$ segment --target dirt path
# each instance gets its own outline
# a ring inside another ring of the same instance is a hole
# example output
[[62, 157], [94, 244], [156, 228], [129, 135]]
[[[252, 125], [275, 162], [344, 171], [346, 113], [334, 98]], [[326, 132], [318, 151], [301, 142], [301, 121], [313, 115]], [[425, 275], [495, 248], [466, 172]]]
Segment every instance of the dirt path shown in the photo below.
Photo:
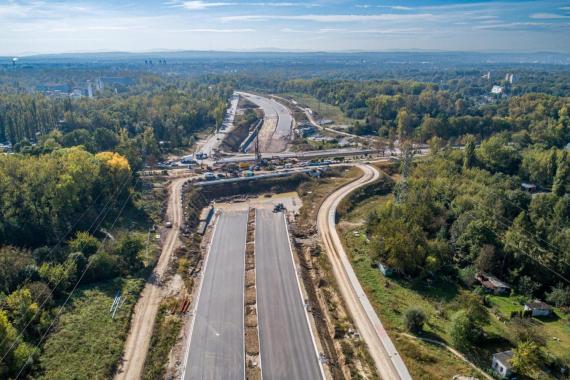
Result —
[[336, 209], [340, 201], [356, 189], [372, 182], [380, 176], [377, 169], [369, 165], [357, 165], [363, 172], [363, 176], [351, 183], [337, 190], [324, 201], [318, 213], [318, 228], [333, 269], [333, 272], [348, 310], [361, 335], [367, 344], [369, 352], [375, 363], [378, 372], [382, 379], [389, 380], [396, 379], [411, 380], [410, 374], [369, 301], [356, 276], [338, 235], [335, 222]]
[[407, 337], [411, 339], [415, 339], [440, 346], [445, 348], [454, 355], [465, 362], [474, 369], [476, 370], [484, 377], [488, 380], [494, 380], [494, 378], [488, 374], [468, 359], [462, 354], [458, 351], [454, 349], [446, 344], [440, 341], [428, 338], [420, 337], [405, 333], [400, 333], [400, 335]]
[[115, 377], [116, 380], [132, 380], [142, 378], [143, 367], [149, 346], [155, 319], [164, 291], [162, 287], [163, 279], [173, 254], [180, 244], [179, 235], [179, 230], [183, 220], [181, 196], [182, 185], [188, 178], [178, 178], [173, 180], [170, 186], [170, 194], [167, 209], [168, 220], [172, 222], [172, 229], [167, 229], [161, 254], [157, 264], [147, 282], [138, 300], [132, 317], [130, 329], [123, 353], [123, 360]]

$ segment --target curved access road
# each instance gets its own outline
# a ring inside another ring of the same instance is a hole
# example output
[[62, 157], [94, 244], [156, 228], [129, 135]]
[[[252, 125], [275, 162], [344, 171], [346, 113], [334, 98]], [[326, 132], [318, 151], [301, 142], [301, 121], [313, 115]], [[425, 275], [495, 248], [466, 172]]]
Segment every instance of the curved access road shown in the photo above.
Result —
[[355, 165], [362, 170], [363, 174], [360, 178], [336, 191], [325, 200], [319, 209], [318, 218], [318, 229], [331, 262], [335, 278], [349, 312], [360, 334], [367, 344], [369, 352], [373, 359], [380, 377], [385, 380], [408, 380], [412, 379], [404, 363], [374, 310], [356, 276], [336, 230], [336, 223], [335, 219], [337, 207], [342, 200], [353, 191], [374, 181], [380, 177], [379, 170], [369, 165], [359, 164]]
[[168, 218], [172, 223], [172, 228], [166, 229], [161, 255], [140, 296], [131, 319], [130, 331], [125, 344], [122, 360], [118, 371], [115, 375], [115, 380], [126, 380], [142, 378], [144, 364], [149, 347], [155, 320], [163, 294], [162, 281], [175, 250], [180, 244], [179, 235], [180, 227], [183, 223], [182, 200], [181, 196], [183, 184], [187, 181], [188, 177], [174, 179], [171, 183], [167, 211]]

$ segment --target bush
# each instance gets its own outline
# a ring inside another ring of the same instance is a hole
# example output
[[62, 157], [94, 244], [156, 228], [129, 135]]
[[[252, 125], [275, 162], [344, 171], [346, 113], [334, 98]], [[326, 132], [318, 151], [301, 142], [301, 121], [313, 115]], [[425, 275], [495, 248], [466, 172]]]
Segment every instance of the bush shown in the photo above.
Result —
[[411, 308], [406, 311], [404, 315], [404, 324], [407, 330], [414, 333], [421, 332], [424, 324], [427, 318], [426, 314], [422, 309], [416, 308]]

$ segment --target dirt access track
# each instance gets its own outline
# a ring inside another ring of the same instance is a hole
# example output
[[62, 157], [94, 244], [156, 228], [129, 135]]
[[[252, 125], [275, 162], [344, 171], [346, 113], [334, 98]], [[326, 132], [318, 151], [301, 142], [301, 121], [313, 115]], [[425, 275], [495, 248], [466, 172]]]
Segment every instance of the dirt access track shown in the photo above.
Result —
[[162, 287], [163, 279], [174, 252], [180, 245], [179, 235], [180, 227], [183, 222], [182, 202], [181, 198], [182, 186], [188, 178], [177, 178], [170, 183], [170, 193], [167, 208], [167, 219], [172, 222], [172, 229], [166, 229], [162, 251], [157, 264], [149, 278], [138, 300], [131, 320], [131, 324], [124, 350], [121, 364], [115, 378], [117, 380], [142, 378], [143, 369], [151, 338], [156, 315], [165, 290]]
[[383, 326], [360, 284], [343, 247], [336, 229], [336, 210], [339, 203], [354, 190], [371, 183], [378, 179], [380, 175], [378, 169], [370, 165], [357, 164], [356, 166], [364, 173], [360, 178], [337, 190], [324, 201], [318, 213], [318, 229], [323, 241], [324, 247], [330, 260], [335, 278], [348, 310], [355, 324], [366, 343], [370, 354], [374, 361], [380, 377], [385, 380], [408, 380], [412, 379], [404, 363]]

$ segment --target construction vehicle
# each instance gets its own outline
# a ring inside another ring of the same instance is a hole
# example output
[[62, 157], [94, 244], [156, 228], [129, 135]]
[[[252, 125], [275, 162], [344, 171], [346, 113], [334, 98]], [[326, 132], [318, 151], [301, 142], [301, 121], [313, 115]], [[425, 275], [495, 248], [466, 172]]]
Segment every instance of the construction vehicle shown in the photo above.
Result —
[[278, 203], [278, 204], [274, 206], [273, 212], [275, 213], [282, 212], [286, 209], [285, 208], [283, 204], [284, 203]]

